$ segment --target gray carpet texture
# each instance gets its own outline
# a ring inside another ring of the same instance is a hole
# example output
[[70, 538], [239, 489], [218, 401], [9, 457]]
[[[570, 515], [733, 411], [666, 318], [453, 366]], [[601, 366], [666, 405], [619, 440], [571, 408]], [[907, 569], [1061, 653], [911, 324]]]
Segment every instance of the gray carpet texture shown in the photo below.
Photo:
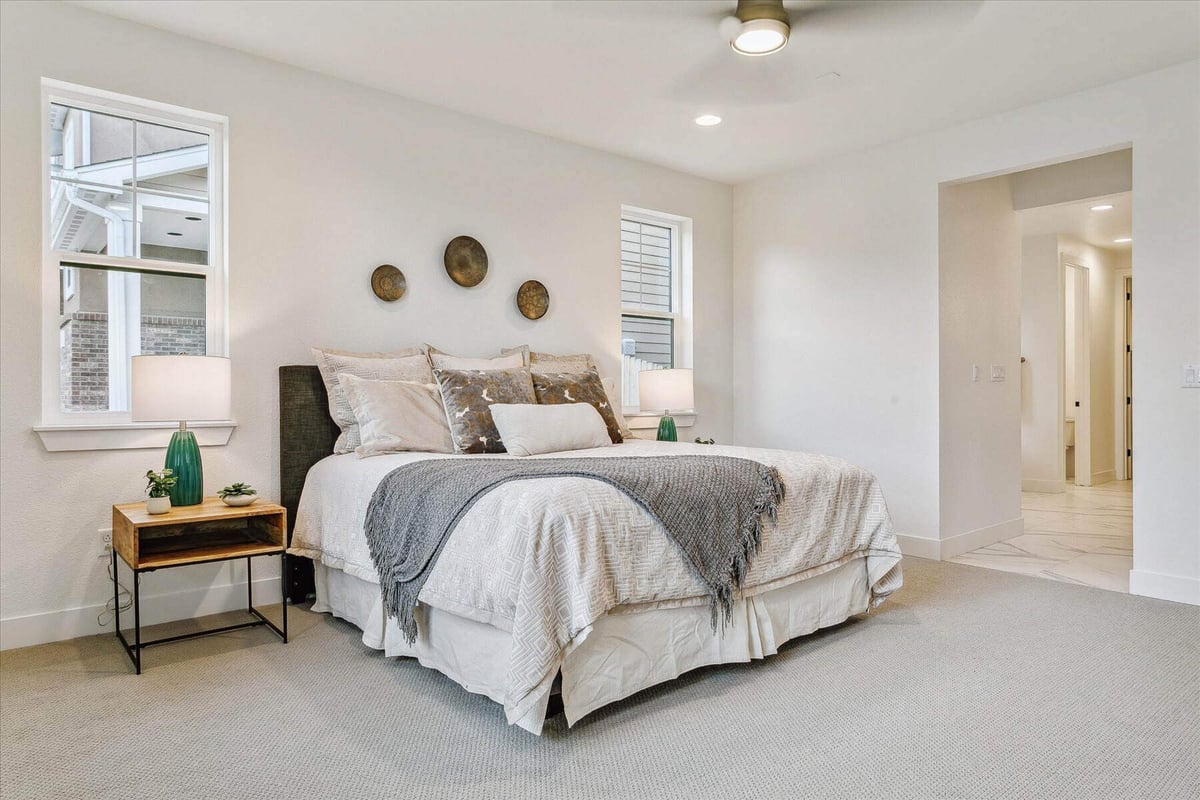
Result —
[[6, 798], [663, 798], [1200, 798], [1200, 608], [973, 567], [908, 559], [904, 560], [905, 587], [876, 612], [794, 642], [765, 661], [703, 669], [595, 713], [569, 731], [559, 716], [540, 739], [505, 723], [501, 707], [408, 660], [388, 659], [362, 646], [357, 629], [332, 618], [297, 609], [287, 646], [260, 628], [148, 649], [139, 678], [112, 636], [94, 637], [0, 653], [0, 796]]

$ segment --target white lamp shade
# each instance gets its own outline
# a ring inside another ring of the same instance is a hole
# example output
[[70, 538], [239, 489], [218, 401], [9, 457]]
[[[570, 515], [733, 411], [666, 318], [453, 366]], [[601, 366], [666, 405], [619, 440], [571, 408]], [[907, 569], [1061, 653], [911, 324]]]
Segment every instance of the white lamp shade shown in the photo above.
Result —
[[132, 421], [167, 421], [174, 422], [226, 420], [231, 418], [231, 375], [230, 360], [222, 357], [186, 355], [155, 355], [151, 356], [136, 356], [131, 359]]
[[663, 369], [641, 371], [638, 378], [640, 407], [642, 411], [686, 410], [694, 408], [693, 369]]

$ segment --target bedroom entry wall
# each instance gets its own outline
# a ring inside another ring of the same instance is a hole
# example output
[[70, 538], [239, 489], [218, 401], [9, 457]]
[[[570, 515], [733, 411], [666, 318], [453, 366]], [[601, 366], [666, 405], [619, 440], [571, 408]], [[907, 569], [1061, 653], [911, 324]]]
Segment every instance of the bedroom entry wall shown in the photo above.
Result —
[[[942, 410], [939, 263], [939, 186], [1001, 175], [1133, 146], [1133, 235], [1138, 251], [1133, 424], [1138, 455], [1131, 592], [1200, 605], [1200, 497], [1192, 489], [1200, 480], [1200, 391], [1180, 388], [1180, 367], [1200, 356], [1200, 151], [1199, 62], [1193, 62], [748, 182], [735, 188], [735, 392], [737, 438], [747, 444], [814, 449], [856, 460], [879, 476], [907, 555], [942, 558], [944, 540], [983, 527], [1005, 524], [1017, 514], [1008, 498], [972, 520], [974, 509], [954, 509], [955, 497], [972, 498], [972, 472], [955, 475], [941, 458], [941, 415], [971, 418], [973, 395], [945, 399], [964, 406]], [[960, 441], [968, 460], [992, 458], [986, 437], [967, 429]], [[1009, 377], [1020, 357], [1009, 325], [1001, 331]], [[1020, 476], [1019, 449], [1001, 455], [1016, 487]], [[942, 527], [943, 507], [972, 528]]]

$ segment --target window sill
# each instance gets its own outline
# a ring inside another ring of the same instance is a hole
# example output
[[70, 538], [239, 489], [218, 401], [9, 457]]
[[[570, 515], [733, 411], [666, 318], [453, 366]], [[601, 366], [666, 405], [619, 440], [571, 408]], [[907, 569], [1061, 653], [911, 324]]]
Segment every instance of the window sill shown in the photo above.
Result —
[[[657, 429], [662, 416], [661, 414], [647, 414], [639, 412], [626, 412], [624, 415], [630, 430], [638, 430]], [[695, 426], [696, 414], [695, 410], [686, 412], [678, 412], [671, 415], [675, 421], [677, 428], [686, 428]]]
[[[157, 423], [119, 423], [71, 425], [67, 424], [34, 426], [34, 430], [48, 452], [165, 448], [170, 438], [169, 433], [178, 429], [178, 423]], [[188, 427], [195, 435], [200, 446], [225, 446], [230, 439], [237, 423], [231, 420], [223, 421], [190, 423]]]

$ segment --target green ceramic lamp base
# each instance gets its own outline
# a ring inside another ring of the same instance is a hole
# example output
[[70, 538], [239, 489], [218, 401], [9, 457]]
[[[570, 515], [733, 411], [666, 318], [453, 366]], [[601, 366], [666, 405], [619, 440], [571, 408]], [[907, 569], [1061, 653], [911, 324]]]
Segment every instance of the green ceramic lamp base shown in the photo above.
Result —
[[165, 468], [172, 470], [178, 481], [170, 492], [171, 506], [187, 506], [200, 504], [203, 499], [203, 474], [200, 450], [194, 434], [187, 429], [180, 429], [173, 434], [166, 453]]
[[674, 442], [677, 441], [677, 432], [674, 418], [668, 415], [664, 415], [660, 420], [657, 433], [657, 440]]

